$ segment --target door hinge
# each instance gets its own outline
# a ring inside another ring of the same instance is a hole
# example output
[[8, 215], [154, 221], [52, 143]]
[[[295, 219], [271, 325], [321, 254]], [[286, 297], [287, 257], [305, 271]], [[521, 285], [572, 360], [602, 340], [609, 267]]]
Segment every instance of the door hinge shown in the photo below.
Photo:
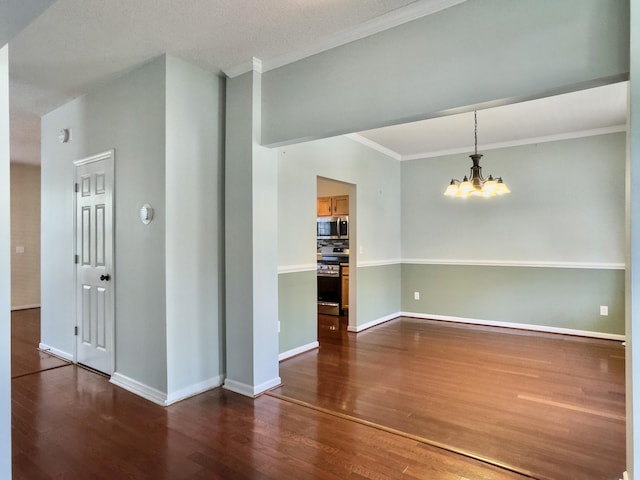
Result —
[[76, 254], [74, 256], [74, 263], [77, 264], [79, 263], [79, 256], [80, 255]]
[[79, 191], [79, 184], [77, 183], [74, 184], [74, 189], [75, 193], [78, 193]]
[[74, 335], [77, 336], [78, 334], [78, 326], [75, 326], [74, 329]]

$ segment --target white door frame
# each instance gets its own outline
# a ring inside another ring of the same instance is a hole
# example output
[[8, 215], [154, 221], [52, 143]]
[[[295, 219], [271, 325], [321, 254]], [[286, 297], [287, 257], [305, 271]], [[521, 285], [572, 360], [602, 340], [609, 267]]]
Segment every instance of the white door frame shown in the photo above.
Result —
[[74, 161], [73, 182], [73, 231], [74, 265], [73, 285], [74, 293], [74, 331], [70, 332], [73, 336], [73, 362], [78, 364], [78, 349], [76, 332], [79, 324], [79, 314], [77, 310], [78, 300], [78, 290], [77, 285], [78, 279], [77, 258], [78, 254], [77, 235], [77, 213], [78, 203], [77, 194], [75, 190], [77, 171], [77, 167], [99, 161], [110, 160], [110, 170], [112, 182], [111, 189], [111, 206], [112, 210], [111, 219], [112, 250], [111, 255], [112, 260], [111, 273], [111, 294], [109, 303], [109, 307], [113, 316], [113, 320], [109, 334], [111, 340], [111, 344], [109, 350], [111, 353], [110, 359], [111, 373], [115, 372], [115, 325], [116, 321], [115, 308], [115, 196], [115, 150], [111, 149], [104, 152]]

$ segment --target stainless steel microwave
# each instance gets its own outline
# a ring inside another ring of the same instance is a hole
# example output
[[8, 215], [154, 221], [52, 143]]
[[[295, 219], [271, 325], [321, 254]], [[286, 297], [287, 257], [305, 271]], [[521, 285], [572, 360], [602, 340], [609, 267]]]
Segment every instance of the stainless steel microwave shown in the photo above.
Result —
[[344, 216], [345, 217], [317, 217], [317, 239], [348, 239], [348, 217]]

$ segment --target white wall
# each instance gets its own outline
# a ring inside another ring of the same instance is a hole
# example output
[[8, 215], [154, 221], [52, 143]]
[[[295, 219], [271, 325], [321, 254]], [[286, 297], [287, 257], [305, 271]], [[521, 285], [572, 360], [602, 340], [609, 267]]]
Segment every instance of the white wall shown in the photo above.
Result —
[[9, 49], [6, 45], [0, 49], [0, 395], [0, 478], [11, 479], [11, 340], [10, 303], [11, 299], [10, 236], [10, 179], [9, 122]]

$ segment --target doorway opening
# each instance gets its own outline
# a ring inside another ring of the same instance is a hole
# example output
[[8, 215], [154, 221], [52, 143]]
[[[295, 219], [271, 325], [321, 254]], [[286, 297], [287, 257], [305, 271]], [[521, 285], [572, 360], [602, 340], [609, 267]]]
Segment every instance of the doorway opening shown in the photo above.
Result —
[[345, 335], [350, 325], [357, 320], [354, 313], [355, 307], [356, 290], [355, 259], [356, 231], [356, 186], [336, 179], [317, 177], [317, 236], [316, 240], [317, 256], [317, 330], [319, 342], [325, 341]]

